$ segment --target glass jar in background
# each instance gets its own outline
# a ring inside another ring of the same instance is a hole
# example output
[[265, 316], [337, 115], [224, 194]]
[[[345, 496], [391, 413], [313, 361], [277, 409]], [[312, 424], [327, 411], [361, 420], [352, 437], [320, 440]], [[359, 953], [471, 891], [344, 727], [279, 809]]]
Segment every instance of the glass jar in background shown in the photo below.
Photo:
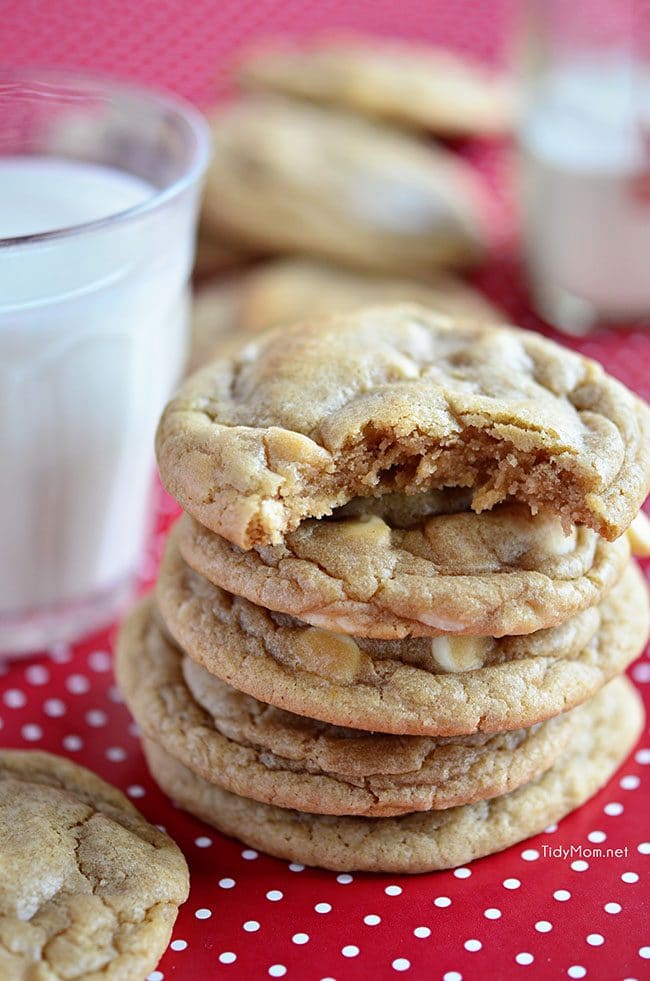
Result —
[[524, 252], [534, 301], [541, 315], [556, 327], [570, 334], [583, 334], [604, 324], [623, 325], [650, 319], [650, 5], [643, 0], [528, 0], [521, 121], [519, 131]]
[[110, 621], [131, 593], [146, 533], [153, 464], [153, 438], [158, 416], [183, 367], [187, 328], [187, 286], [192, 264], [201, 179], [209, 157], [209, 136], [202, 116], [178, 100], [112, 82], [62, 73], [23, 72], [0, 75], [0, 534], [0, 654], [18, 654], [76, 638]]

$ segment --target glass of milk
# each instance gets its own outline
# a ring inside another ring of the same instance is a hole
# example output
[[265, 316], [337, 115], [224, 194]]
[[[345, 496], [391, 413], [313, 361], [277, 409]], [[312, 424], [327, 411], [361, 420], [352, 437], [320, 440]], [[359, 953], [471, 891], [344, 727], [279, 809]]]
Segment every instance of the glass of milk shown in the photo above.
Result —
[[209, 136], [202, 116], [179, 100], [109, 81], [55, 72], [0, 73], [0, 655], [25, 653], [74, 639], [111, 621], [131, 594], [148, 525], [155, 425], [161, 409], [182, 371], [186, 344], [188, 280], [192, 264], [200, 184], [209, 156]]
[[571, 334], [583, 334], [603, 324], [621, 325], [650, 320], [650, 5], [636, 0], [528, 0], [527, 61], [522, 118], [519, 133], [522, 191], [524, 247], [533, 295], [540, 313], [555, 326]]

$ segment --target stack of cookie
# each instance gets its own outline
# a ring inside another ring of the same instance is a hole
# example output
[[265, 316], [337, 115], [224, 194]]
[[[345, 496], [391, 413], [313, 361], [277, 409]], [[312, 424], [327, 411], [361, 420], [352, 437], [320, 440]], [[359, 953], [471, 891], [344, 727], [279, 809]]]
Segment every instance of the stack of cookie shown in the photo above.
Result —
[[650, 536], [637, 514], [650, 483], [650, 409], [595, 364], [524, 330], [451, 321], [414, 305], [376, 308], [273, 331], [229, 352], [189, 379], [165, 411], [157, 438], [162, 480], [186, 511], [169, 538], [155, 597], [146, 599], [125, 624], [118, 647], [118, 680], [142, 731], [147, 759], [157, 781], [181, 805], [228, 834], [285, 859], [332, 868], [415, 872], [456, 866], [519, 841], [563, 817], [603, 785], [627, 755], [641, 730], [643, 712], [633, 687], [620, 675], [645, 644], [650, 624], [645, 584], [630, 556], [630, 544], [649, 552]]

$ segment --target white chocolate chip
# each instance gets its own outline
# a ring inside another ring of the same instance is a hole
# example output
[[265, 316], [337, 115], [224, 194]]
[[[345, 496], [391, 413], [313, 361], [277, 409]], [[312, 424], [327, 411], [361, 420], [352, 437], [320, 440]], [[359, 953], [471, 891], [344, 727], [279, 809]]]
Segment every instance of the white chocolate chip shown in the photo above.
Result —
[[650, 520], [644, 512], [640, 511], [633, 521], [627, 533], [631, 548], [634, 555], [640, 558], [645, 558], [650, 557]]
[[431, 639], [431, 652], [436, 663], [445, 672], [458, 672], [474, 670], [482, 667], [492, 642], [491, 638], [470, 636], [440, 636]]
[[304, 628], [296, 637], [295, 646], [302, 669], [312, 672], [328, 680], [346, 684], [354, 682], [363, 671], [367, 658], [352, 638], [315, 627]]

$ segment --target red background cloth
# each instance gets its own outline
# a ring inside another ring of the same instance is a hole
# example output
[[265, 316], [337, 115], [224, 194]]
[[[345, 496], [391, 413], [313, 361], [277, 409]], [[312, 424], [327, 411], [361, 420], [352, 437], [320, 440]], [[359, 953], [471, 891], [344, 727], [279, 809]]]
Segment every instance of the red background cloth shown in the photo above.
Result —
[[[61, 646], [39, 658], [3, 667], [0, 679], [0, 739], [4, 745], [49, 749], [84, 763], [127, 792], [152, 822], [163, 824], [183, 848], [191, 868], [192, 892], [176, 923], [172, 946], [151, 978], [196, 981], [213, 978], [378, 979], [400, 976], [420, 979], [541, 978], [641, 979], [650, 976], [650, 932], [644, 907], [647, 889], [650, 740], [648, 733], [609, 785], [582, 809], [535, 839], [473, 864], [470, 869], [413, 877], [332, 874], [293, 866], [252, 852], [179, 811], [158, 791], [146, 772], [135, 730], [113, 684], [110, 653], [114, 630], [71, 648]], [[83, 0], [0, 0], [0, 63], [85, 67], [173, 89], [201, 105], [208, 105], [215, 87], [222, 87], [233, 52], [249, 38], [278, 33], [309, 34], [333, 27], [364, 30], [383, 35], [429, 39], [497, 62], [507, 48], [513, 12], [506, 0], [427, 0], [301, 0], [241, 2], [234, 0]], [[650, 398], [650, 331], [605, 332], [575, 344], [631, 386]], [[531, 313], [516, 262], [501, 257], [480, 273], [477, 281], [519, 324], [541, 328]], [[508, 164], [501, 148], [468, 145], [462, 150], [486, 172], [503, 216], [509, 214]], [[625, 858], [557, 859], [544, 857], [542, 845], [628, 848]], [[144, 577], [152, 577], [166, 528], [176, 508], [159, 493], [158, 530], [144, 564]], [[644, 656], [630, 672], [645, 693], [650, 689], [650, 663]]]

